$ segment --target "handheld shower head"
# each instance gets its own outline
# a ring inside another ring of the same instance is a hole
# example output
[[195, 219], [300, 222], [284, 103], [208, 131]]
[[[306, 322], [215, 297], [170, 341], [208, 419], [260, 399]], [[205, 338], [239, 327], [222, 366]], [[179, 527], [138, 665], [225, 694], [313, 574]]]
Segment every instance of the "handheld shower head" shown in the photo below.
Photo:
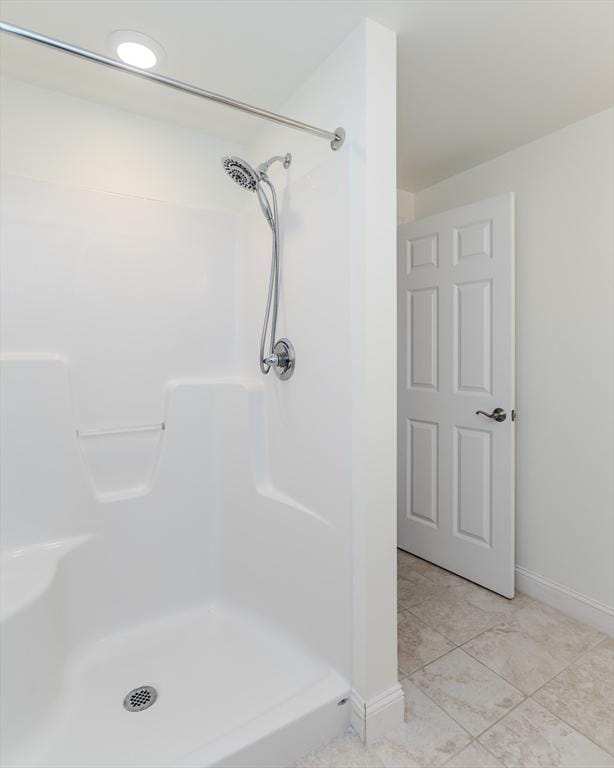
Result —
[[[244, 159], [234, 156], [226, 156], [222, 158], [222, 164], [226, 172], [233, 181], [248, 191], [255, 191], [262, 211], [272, 231], [272, 251], [268, 295], [264, 321], [261, 335], [259, 365], [262, 373], [267, 374], [272, 367], [279, 377], [285, 379], [291, 376], [295, 366], [293, 347], [285, 338], [276, 342], [276, 325], [279, 303], [280, 247], [279, 217], [276, 191], [267, 174], [268, 168], [275, 162], [281, 162], [284, 168], [288, 170], [293, 157], [288, 153], [284, 156], [275, 156], [263, 163], [255, 170]], [[267, 337], [269, 333], [270, 320], [270, 341], [267, 355]]]
[[259, 181], [259, 176], [253, 168], [244, 160], [236, 156], [226, 156], [222, 158], [222, 164], [226, 172], [235, 183], [244, 188], [250, 191], [255, 191]]
[[222, 164], [226, 172], [230, 177], [234, 181], [241, 187], [250, 191], [256, 191], [259, 203], [262, 211], [271, 228], [274, 228], [275, 224], [273, 212], [267, 196], [261, 187], [261, 182], [269, 183], [266, 174], [266, 170], [275, 159], [280, 159], [284, 164], [289, 163], [289, 154], [284, 158], [273, 158], [259, 167], [257, 172], [244, 160], [236, 156], [226, 156], [222, 158]]
[[255, 191], [260, 181], [266, 177], [266, 173], [271, 165], [275, 162], [280, 161], [283, 165], [284, 169], [288, 169], [292, 161], [292, 155], [289, 153], [283, 156], [274, 156], [269, 159], [258, 166], [257, 170], [254, 170], [250, 164], [242, 158], [235, 156], [224, 156], [222, 159], [222, 164], [226, 172], [235, 183], [244, 188], [250, 191]]

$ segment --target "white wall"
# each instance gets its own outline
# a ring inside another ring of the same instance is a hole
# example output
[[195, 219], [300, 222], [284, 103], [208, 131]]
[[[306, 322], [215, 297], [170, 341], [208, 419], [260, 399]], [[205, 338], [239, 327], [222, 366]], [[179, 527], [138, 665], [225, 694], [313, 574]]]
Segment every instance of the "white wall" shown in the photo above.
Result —
[[163, 417], [165, 385], [173, 377], [229, 375], [236, 366], [234, 311], [236, 212], [244, 200], [238, 187], [227, 182], [220, 164], [221, 154], [241, 152], [240, 148], [192, 131], [7, 78], [2, 82], [2, 251], [1, 340], [3, 356], [57, 354], [70, 362], [77, 427], [84, 430], [160, 422]]
[[596, 603], [595, 609], [614, 606], [614, 508], [613, 475], [614, 458], [613, 413], [613, 250], [613, 110], [605, 111], [444, 181], [416, 194], [416, 218], [508, 191], [516, 192], [517, 454], [517, 565]]
[[[256, 163], [273, 154], [293, 153], [293, 162], [288, 172], [275, 165], [270, 175], [279, 187], [282, 228], [282, 293], [278, 337], [287, 336], [296, 347], [297, 369], [293, 379], [281, 383], [270, 373], [265, 382], [270, 435], [271, 474], [275, 485], [329, 522], [332, 536], [337, 538], [337, 577], [327, 590], [326, 605], [337, 594], [337, 609], [326, 630], [344, 639], [346, 650], [353, 641], [353, 659], [346, 658], [342, 669], [350, 675], [364, 727], [364, 703], [392, 690], [394, 715], [402, 719], [402, 692], [397, 690], [395, 574], [396, 457], [395, 288], [395, 37], [390, 31], [368, 20], [354, 31], [279, 111], [330, 129], [343, 125], [348, 137], [342, 149], [333, 153], [326, 142], [282, 128], [265, 128], [248, 151], [248, 159]], [[242, 368], [246, 375], [259, 376], [257, 355], [270, 258], [270, 233], [254, 200], [250, 199], [239, 249], [239, 286], [238, 315]], [[316, 562], [325, 554], [314, 552]]]
[[415, 217], [415, 194], [411, 192], [401, 189], [397, 189], [397, 223], [398, 225], [412, 222]]
[[0, 80], [0, 93], [3, 107], [0, 111], [0, 128], [2, 137], [0, 160], [3, 173], [16, 175], [73, 186], [169, 202], [190, 207], [229, 212], [239, 210], [244, 198], [237, 186], [225, 184], [220, 174], [220, 157], [227, 153], [240, 154], [240, 146], [206, 135], [206, 125], [198, 132], [91, 101], [3, 76]]

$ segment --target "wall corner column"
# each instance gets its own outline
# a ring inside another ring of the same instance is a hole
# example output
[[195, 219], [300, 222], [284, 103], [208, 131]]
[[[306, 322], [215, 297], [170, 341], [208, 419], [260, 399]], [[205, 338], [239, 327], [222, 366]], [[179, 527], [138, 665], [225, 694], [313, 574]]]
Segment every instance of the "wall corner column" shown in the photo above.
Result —
[[365, 741], [371, 741], [403, 721], [404, 693], [398, 682], [397, 659], [396, 560], [396, 414], [397, 360], [396, 274], [396, 33], [368, 19], [364, 24], [365, 44], [365, 90], [362, 146], [355, 148], [356, 157], [354, 188], [363, 199], [356, 199], [352, 210], [361, 217], [362, 228], [354, 249], [352, 329], [353, 334], [352, 463], [353, 627], [353, 669], [352, 724]]

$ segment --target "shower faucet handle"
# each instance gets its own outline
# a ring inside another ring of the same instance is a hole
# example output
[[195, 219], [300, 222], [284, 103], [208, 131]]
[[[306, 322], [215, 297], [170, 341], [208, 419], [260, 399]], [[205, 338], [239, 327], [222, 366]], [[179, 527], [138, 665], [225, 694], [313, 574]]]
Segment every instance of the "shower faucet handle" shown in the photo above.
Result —
[[278, 340], [275, 344], [272, 352], [263, 359], [264, 363], [274, 370], [276, 374], [280, 379], [285, 380], [289, 379], [293, 374], [295, 366], [295, 355], [293, 346], [288, 339], [283, 338]]
[[265, 364], [271, 367], [277, 367], [280, 363], [280, 357], [276, 354], [272, 353], [265, 357], [263, 361]]

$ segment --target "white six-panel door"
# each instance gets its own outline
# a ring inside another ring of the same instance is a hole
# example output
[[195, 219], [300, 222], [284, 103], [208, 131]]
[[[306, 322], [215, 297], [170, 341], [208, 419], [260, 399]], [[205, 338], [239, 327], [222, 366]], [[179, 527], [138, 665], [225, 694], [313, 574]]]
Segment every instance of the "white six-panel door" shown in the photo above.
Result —
[[[506, 194], [398, 227], [399, 268], [399, 493], [398, 544], [404, 549], [508, 597], [514, 596], [514, 285], [514, 239], [513, 194]], [[476, 414], [478, 410], [491, 414], [496, 407], [505, 410], [504, 422]]]

